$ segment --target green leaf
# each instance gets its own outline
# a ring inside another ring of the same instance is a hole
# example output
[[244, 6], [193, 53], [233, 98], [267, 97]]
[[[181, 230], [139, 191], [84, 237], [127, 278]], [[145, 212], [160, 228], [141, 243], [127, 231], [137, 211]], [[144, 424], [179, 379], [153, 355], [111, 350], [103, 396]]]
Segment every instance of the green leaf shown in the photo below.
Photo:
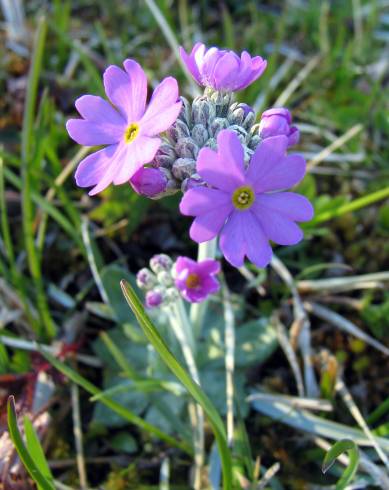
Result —
[[123, 452], [131, 454], [137, 451], [138, 447], [136, 440], [134, 437], [126, 432], [119, 432], [113, 437], [109, 440], [109, 445], [114, 449], [119, 452]]
[[343, 490], [352, 482], [358, 469], [359, 461], [359, 453], [357, 445], [351, 440], [347, 439], [343, 439], [335, 443], [326, 454], [323, 462], [322, 469], [323, 473], [326, 473], [340, 455], [347, 451], [350, 460], [349, 464], [336, 484], [336, 490]]
[[232, 490], [232, 466], [231, 455], [227, 443], [224, 425], [218, 413], [213, 405], [198, 384], [194, 382], [188, 373], [177, 360], [171, 352], [163, 339], [145, 312], [144, 308], [131, 286], [125, 281], [121, 281], [121, 285], [123, 293], [128, 303], [136, 317], [146, 336], [166, 364], [173, 373], [182, 383], [197, 402], [201, 405], [208, 417], [217, 442], [223, 470], [223, 484], [225, 490]]
[[7, 408], [8, 429], [11, 437], [21, 461], [33, 480], [37, 483], [38, 487], [42, 490], [56, 490], [53, 484], [45, 478], [36, 465], [33, 458], [28, 451], [24, 443], [17, 424], [17, 421], [14, 397], [10, 396], [8, 399]]
[[34, 457], [34, 461], [37, 467], [44, 477], [49, 481], [53, 483], [53, 476], [50, 469], [43, 450], [38, 437], [32, 423], [26, 415], [23, 420], [26, 439], [26, 445], [29, 452]]
[[[99, 401], [118, 414], [124, 419], [173, 446], [178, 448], [191, 455], [192, 451], [190, 447], [165, 433], [158, 428], [146, 422], [140, 417], [135, 414], [119, 403], [106, 396], [102, 396]], [[52, 365], [69, 379], [83, 388], [89, 393], [93, 395], [100, 395], [101, 391], [94, 385], [76, 371], [50, 354], [46, 352], [41, 351], [41, 353]]]

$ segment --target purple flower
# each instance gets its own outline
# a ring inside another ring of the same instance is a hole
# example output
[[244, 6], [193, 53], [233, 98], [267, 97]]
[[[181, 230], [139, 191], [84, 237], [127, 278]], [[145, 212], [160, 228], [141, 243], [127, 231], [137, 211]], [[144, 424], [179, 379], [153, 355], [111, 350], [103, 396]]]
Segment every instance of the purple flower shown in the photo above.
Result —
[[261, 138], [265, 139], [273, 136], [284, 135], [288, 137], [288, 147], [297, 144], [299, 140], [299, 131], [297, 127], [291, 125], [292, 119], [290, 111], [285, 108], [273, 108], [267, 110], [262, 114], [258, 132]]
[[152, 291], [148, 291], [145, 296], [145, 304], [147, 308], [153, 308], [157, 307], [161, 305], [163, 301], [163, 297], [161, 293], [159, 291], [153, 290]]
[[218, 291], [220, 286], [220, 284], [214, 276], [220, 272], [220, 265], [218, 261], [212, 259], [208, 259], [198, 262], [192, 260], [186, 257], [178, 257], [178, 258], [175, 264], [175, 282], [176, 286], [180, 291], [183, 297], [189, 302], [196, 303], [204, 301], [207, 297], [209, 295]]
[[155, 168], [141, 167], [130, 179], [130, 183], [135, 192], [141, 195], [151, 198], [156, 197], [165, 191], [167, 184], [168, 180], [166, 175], [163, 170], [159, 168]]
[[261, 76], [268, 63], [259, 56], [251, 57], [249, 53], [245, 51], [242, 52], [240, 57], [233, 51], [224, 50], [213, 47], [207, 49], [203, 43], [196, 43], [193, 48], [189, 56], [181, 46], [180, 50], [180, 54], [183, 61], [194, 78], [200, 85], [222, 91], [237, 91], [245, 88]]
[[105, 90], [110, 103], [98, 96], [85, 95], [76, 100], [75, 106], [83, 119], [70, 119], [66, 125], [69, 135], [78, 143], [85, 146], [106, 145], [106, 147], [88, 156], [80, 162], [75, 175], [77, 185], [81, 187], [95, 186], [88, 194], [93, 195], [99, 193], [112, 183], [118, 185], [127, 182], [143, 165], [152, 161], [161, 143], [157, 135], [170, 127], [175, 121], [181, 109], [181, 104], [178, 100], [178, 82], [172, 77], [165, 78], [155, 89], [146, 109], [147, 85], [147, 78], [142, 68], [134, 60], [126, 59], [123, 64], [125, 71], [113, 64], [105, 70], [103, 77]]
[[200, 243], [210, 240], [220, 233], [220, 248], [225, 257], [232, 265], [239, 267], [243, 265], [245, 256], [259, 267], [264, 267], [270, 262], [272, 254], [269, 240], [282, 245], [292, 245], [297, 243], [304, 237], [301, 230], [294, 221], [309, 221], [313, 215], [312, 204], [303, 196], [290, 192], [279, 192], [298, 183], [305, 175], [305, 160], [299, 155], [287, 155], [288, 138], [284, 136], [277, 136], [265, 139], [257, 148], [251, 159], [248, 169], [244, 167], [244, 151], [236, 133], [224, 129], [217, 136], [218, 153], [206, 147], [200, 150], [197, 161], [197, 171], [210, 187], [199, 187], [188, 190], [183, 197], [180, 206], [181, 214], [195, 216], [189, 234], [193, 240]]

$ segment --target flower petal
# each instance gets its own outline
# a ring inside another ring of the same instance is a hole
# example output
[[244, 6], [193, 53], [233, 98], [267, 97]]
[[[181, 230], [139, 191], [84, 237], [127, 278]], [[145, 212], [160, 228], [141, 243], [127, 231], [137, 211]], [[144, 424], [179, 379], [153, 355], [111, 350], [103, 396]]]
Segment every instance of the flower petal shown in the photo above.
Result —
[[299, 242], [303, 237], [303, 231], [293, 221], [277, 211], [270, 210], [268, 207], [264, 213], [264, 208], [253, 206], [253, 211], [261, 225], [267, 238], [280, 245], [293, 245]]
[[233, 90], [235, 86], [237, 78], [239, 74], [240, 60], [234, 52], [227, 52], [219, 58], [213, 70], [213, 74], [215, 82], [215, 88], [218, 89], [229, 90]]
[[243, 237], [243, 222], [245, 213], [239, 212], [233, 212], [224, 226], [221, 232], [219, 244], [221, 250], [224, 256], [229, 263], [236, 267], [241, 267], [244, 262], [244, 258], [246, 251], [246, 246]]
[[247, 171], [246, 176], [251, 182], [255, 186], [279, 161], [283, 159], [286, 153], [288, 142], [287, 136], [280, 135], [268, 138], [262, 141], [255, 151], [251, 158], [249, 166]]
[[197, 60], [201, 60], [205, 50], [205, 45], [201, 43], [196, 43], [194, 46], [190, 55], [187, 54], [184, 48], [180, 47], [179, 52], [182, 59], [188, 69], [196, 81], [201, 84], [200, 72], [199, 72]]
[[204, 187], [196, 187], [188, 190], [184, 195], [180, 203], [180, 211], [183, 215], [192, 216], [196, 216], [207, 213], [221, 206], [225, 206], [231, 203], [231, 211], [232, 209], [232, 204], [230, 195], [221, 191]]
[[152, 161], [160, 145], [161, 141], [159, 138], [151, 138], [144, 136], [139, 136], [130, 144], [123, 143], [122, 163], [113, 181], [114, 185], [119, 185], [129, 181], [130, 179], [143, 165]]
[[262, 268], [268, 265], [272, 256], [272, 250], [268, 240], [265, 235], [260, 223], [252, 212], [245, 213], [245, 218], [243, 222], [243, 238], [246, 244], [246, 254], [249, 260], [257, 266]]
[[123, 135], [123, 130], [121, 126], [111, 124], [104, 122], [105, 123], [100, 122], [96, 123], [81, 119], [69, 119], [66, 124], [66, 128], [71, 138], [79, 144], [86, 146], [92, 146], [118, 143]]
[[97, 123], [107, 123], [119, 126], [124, 129], [127, 121], [121, 116], [119, 112], [112, 107], [108, 102], [101, 97], [92, 95], [85, 95], [78, 98], [75, 102], [75, 106], [77, 110], [84, 119]]
[[299, 182], [303, 177], [305, 173], [305, 161], [302, 156], [295, 154], [286, 156], [286, 151], [288, 144], [288, 137], [281, 135], [268, 138], [261, 142], [251, 159], [247, 175], [248, 179], [254, 187], [256, 193], [279, 190], [288, 188]]
[[137, 62], [128, 58], [122, 63], [130, 79], [130, 91], [131, 105], [128, 111], [128, 122], [138, 121], [144, 113], [145, 109], [147, 94], [147, 78], [145, 72]]
[[212, 275], [216, 274], [220, 272], [220, 262], [217, 261], [213, 259], [205, 259], [198, 263], [198, 269], [201, 274], [206, 275]]
[[239, 85], [235, 90], [241, 90], [245, 88], [256, 80], [262, 75], [265, 70], [267, 66], [267, 61], [263, 59], [258, 55], [250, 60], [251, 62], [251, 68], [249, 73], [245, 74], [245, 77], [241, 77]]
[[118, 145], [111, 145], [103, 149], [95, 152], [89, 155], [80, 162], [77, 168], [75, 175], [76, 184], [80, 187], [89, 187], [98, 184], [104, 177], [109, 170], [112, 162], [112, 158], [114, 155]]
[[167, 130], [176, 121], [179, 114], [182, 106], [182, 102], [181, 101], [174, 104], [168, 108], [162, 109], [158, 116], [151, 117], [147, 119], [145, 114], [145, 118], [140, 121], [140, 125], [141, 133], [148, 136], [154, 136], [159, 134]]
[[245, 212], [236, 212], [232, 214], [223, 229], [220, 236], [220, 248], [227, 261], [237, 268], [243, 266], [245, 254], [249, 260], [259, 267], [264, 267], [271, 261], [272, 251], [270, 245], [263, 231], [259, 222], [251, 211]]
[[242, 145], [238, 137], [234, 132], [227, 130], [223, 130], [219, 132], [217, 139], [218, 149], [217, 153], [208, 148], [202, 148], [199, 153], [197, 160], [196, 167], [198, 173], [206, 182], [217, 188], [227, 191], [232, 191], [244, 183], [245, 179], [244, 172], [244, 155]]
[[[171, 120], [177, 110], [177, 116], [181, 107], [181, 102], [178, 102], [179, 94], [177, 80], [172, 77], [167, 77], [155, 88], [147, 109], [141, 121], [141, 128], [145, 128], [147, 135], [154, 135], [169, 128], [175, 119]], [[169, 114], [167, 118], [164, 118], [163, 113], [171, 109], [174, 105], [174, 110]]]
[[301, 155], [293, 154], [285, 157], [266, 174], [262, 178], [257, 184], [255, 188], [256, 192], [276, 191], [290, 188], [300, 182], [305, 175], [306, 165], [305, 159]]
[[222, 206], [207, 213], [196, 217], [193, 222], [190, 229], [190, 235], [191, 239], [199, 243], [207, 241], [213, 238], [217, 235], [224, 224], [227, 218], [231, 211], [230, 205], [226, 206]]
[[279, 213], [293, 221], [308, 221], [312, 219], [314, 214], [313, 206], [306, 197], [296, 193], [288, 192], [276, 192], [278, 193], [264, 194], [257, 195], [254, 205], [254, 208], [257, 214], [261, 214], [265, 215], [270, 210]]
[[122, 115], [128, 123], [138, 121], [142, 115], [145, 107], [147, 92], [147, 80], [143, 70], [138, 63], [132, 60], [126, 60], [124, 64], [126, 72], [114, 65], [109, 66], [105, 71], [103, 77], [104, 85], [106, 93], [111, 102], [119, 109]]

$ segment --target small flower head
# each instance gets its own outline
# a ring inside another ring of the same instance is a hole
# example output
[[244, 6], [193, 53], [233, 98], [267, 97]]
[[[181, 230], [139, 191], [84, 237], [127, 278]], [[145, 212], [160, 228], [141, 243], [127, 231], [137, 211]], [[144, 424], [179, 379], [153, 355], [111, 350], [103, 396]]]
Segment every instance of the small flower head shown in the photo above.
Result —
[[288, 140], [286, 136], [270, 137], [261, 142], [252, 156], [247, 170], [244, 164], [244, 149], [237, 135], [229, 130], [223, 130], [217, 136], [218, 152], [206, 148], [201, 149], [197, 162], [197, 171], [209, 187], [204, 186], [190, 189], [186, 192], [180, 204], [180, 210], [182, 214], [195, 217], [190, 230], [190, 235], [193, 240], [200, 243], [210, 240], [220, 233], [220, 248], [226, 259], [234, 266], [242, 267], [245, 255], [259, 267], [264, 267], [270, 262], [272, 254], [269, 240], [281, 245], [292, 245], [298, 243], [304, 235], [295, 222], [309, 221], [313, 215], [312, 204], [303, 196], [290, 192], [281, 192], [300, 182], [305, 173], [305, 161], [300, 155], [287, 155]]
[[292, 119], [290, 111], [285, 108], [274, 108], [267, 110], [262, 114], [258, 132], [262, 139], [274, 136], [283, 135], [288, 138], [288, 147], [292, 146], [298, 143], [299, 139], [299, 131], [297, 127], [291, 125]]
[[196, 81], [201, 85], [205, 87], [209, 87], [217, 91], [238, 91], [245, 88], [259, 78], [266, 68], [267, 62], [259, 56], [251, 57], [248, 52], [243, 51], [239, 57], [235, 52], [214, 47], [207, 49], [203, 43], [196, 43], [193, 48], [191, 53], [187, 54], [181, 46], [180, 51], [181, 58]]
[[148, 291], [145, 296], [145, 302], [146, 308], [155, 308], [161, 306], [164, 300], [162, 292], [158, 289]]
[[130, 183], [135, 192], [141, 195], [145, 196], [149, 198], [156, 198], [163, 194], [166, 190], [168, 182], [167, 174], [163, 169], [159, 168], [145, 167], [141, 167], [130, 179]]
[[87, 146], [108, 145], [91, 154], [79, 163], [75, 176], [77, 185], [81, 187], [94, 187], [88, 194], [93, 195], [99, 193], [111, 184], [118, 185], [128, 182], [141, 167], [152, 161], [161, 143], [158, 135], [168, 129], [176, 120], [181, 108], [181, 103], [178, 99], [178, 82], [172, 77], [165, 78], [155, 89], [149, 103], [146, 108], [147, 88], [147, 78], [142, 68], [133, 60], [128, 59], [123, 62], [124, 70], [114, 65], [108, 67], [103, 75], [105, 91], [109, 102], [98, 96], [85, 95], [76, 100], [75, 106], [83, 119], [70, 119], [65, 126], [69, 134], [77, 143]]
[[219, 291], [220, 284], [214, 276], [220, 271], [220, 266], [219, 262], [212, 259], [208, 259], [198, 262], [196, 262], [186, 257], [179, 257], [175, 264], [175, 282], [176, 286], [186, 300], [193, 303], [203, 302], [209, 295]]

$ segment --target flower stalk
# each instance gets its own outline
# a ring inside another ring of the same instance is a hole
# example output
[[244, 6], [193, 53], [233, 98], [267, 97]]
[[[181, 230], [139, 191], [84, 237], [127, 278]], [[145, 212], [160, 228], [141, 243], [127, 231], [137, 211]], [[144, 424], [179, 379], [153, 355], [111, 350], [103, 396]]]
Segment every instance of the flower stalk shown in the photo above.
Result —
[[[193, 327], [193, 330], [195, 338], [199, 337], [201, 333], [201, 329], [208, 305], [208, 299], [200, 303], [192, 303], [190, 310], [190, 322]], [[214, 259], [216, 255], [217, 244], [217, 240], [215, 237], [214, 239], [198, 244], [198, 254], [197, 258], [198, 262], [207, 259]]]
[[[191, 325], [183, 302], [181, 298], [177, 298], [166, 310], [168, 314], [173, 331], [181, 347], [182, 352], [190, 374], [193, 380], [200, 386], [200, 379], [194, 355], [195, 349], [195, 345]], [[189, 407], [189, 414], [194, 436], [194, 463], [195, 461], [193, 485], [195, 490], [201, 490], [201, 471], [204, 464], [204, 411], [200, 404], [196, 403], [193, 410], [193, 403]]]

